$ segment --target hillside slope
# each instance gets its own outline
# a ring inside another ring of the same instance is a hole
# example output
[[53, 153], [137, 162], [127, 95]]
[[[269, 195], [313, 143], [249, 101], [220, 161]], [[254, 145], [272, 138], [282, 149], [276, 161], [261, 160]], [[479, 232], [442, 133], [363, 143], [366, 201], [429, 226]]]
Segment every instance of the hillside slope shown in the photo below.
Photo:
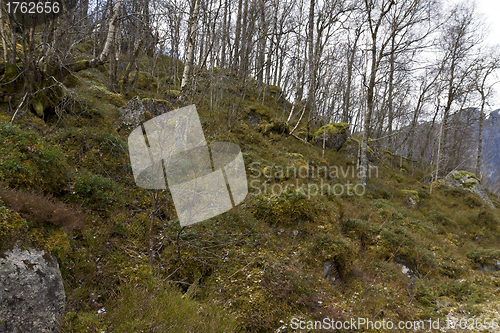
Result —
[[[500, 259], [499, 198], [492, 196], [496, 209], [488, 207], [469, 191], [441, 186], [431, 188], [424, 171], [407, 160], [386, 151], [374, 151], [371, 157], [372, 175], [366, 188], [357, 186], [356, 138], [351, 138], [339, 152], [327, 149], [323, 158], [321, 149], [285, 133], [283, 125], [291, 105], [284, 99], [278, 87], [271, 87], [271, 93], [262, 104], [254, 82], [242, 86], [230, 71], [198, 72], [197, 86], [184, 105], [177, 100], [180, 79], [164, 72], [158, 77], [147, 77], [147, 63], [143, 63], [135, 85], [121, 93], [110, 91], [106, 84], [108, 68], [88, 69], [66, 78], [63, 98], [55, 105], [45, 107], [43, 120], [28, 110], [11, 123], [6, 100], [0, 107], [0, 179], [0, 232], [3, 251], [14, 243], [44, 248], [58, 257], [65, 284], [68, 309], [61, 329], [65, 332], [291, 332], [298, 321], [331, 319], [347, 321], [361, 317], [395, 322], [453, 318], [485, 320], [498, 317], [500, 274], [494, 266]], [[197, 107], [207, 141], [234, 142], [242, 149], [250, 191], [244, 202], [230, 211], [209, 220], [184, 228], [180, 227], [169, 191], [144, 190], [135, 185], [128, 156], [127, 137], [131, 130], [120, 125], [120, 107], [136, 96], [168, 111], [193, 102]], [[44, 211], [48, 204], [32, 209], [30, 205], [43, 200], [64, 207], [65, 215], [56, 218]], [[263, 122], [256, 126], [247, 121], [250, 114], [258, 114]], [[162, 56], [158, 66], [168, 68], [173, 60]], [[377, 331], [366, 326], [362, 331]]]

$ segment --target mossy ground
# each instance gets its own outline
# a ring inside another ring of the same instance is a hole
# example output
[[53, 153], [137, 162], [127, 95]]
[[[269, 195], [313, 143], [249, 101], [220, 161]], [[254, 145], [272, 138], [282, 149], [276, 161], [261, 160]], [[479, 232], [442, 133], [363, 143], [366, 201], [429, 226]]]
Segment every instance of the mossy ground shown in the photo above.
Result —
[[[181, 63], [160, 56], [158, 73], [148, 74], [149, 61], [142, 58], [137, 81], [124, 92], [114, 91], [106, 85], [110, 74], [104, 69], [90, 69], [75, 74], [78, 84], [72, 84], [61, 103], [61, 114], [41, 120], [29, 112], [9, 126], [11, 114], [0, 112], [0, 133], [7, 144], [2, 146], [0, 176], [5, 185], [55, 196], [57, 201], [78, 206], [87, 214], [85, 230], [68, 230], [55, 226], [38, 226], [38, 239], [46, 239], [47, 248], [58, 257], [65, 284], [68, 311], [63, 323], [63, 332], [115, 331], [121, 332], [162, 330], [168, 324], [171, 332], [194, 332], [210, 327], [207, 332], [269, 332], [288, 325], [292, 316], [308, 319], [365, 317], [392, 320], [442, 318], [449, 313], [473, 313], [485, 317], [493, 299], [499, 296], [500, 276], [496, 273], [477, 270], [477, 263], [487, 263], [498, 256], [499, 219], [497, 211], [484, 205], [470, 192], [439, 187], [431, 193], [424, 171], [410, 162], [389, 154], [379, 155], [373, 150], [375, 170], [363, 194], [355, 194], [357, 181], [356, 158], [343, 152], [326, 151], [323, 158], [321, 149], [276, 131], [261, 131], [246, 124], [243, 117], [251, 109], [271, 124], [285, 121], [291, 105], [282, 98], [280, 89], [270, 86], [271, 94], [261, 104], [254, 81], [243, 86], [230, 71], [222, 70], [199, 74], [187, 103], [196, 103], [207, 140], [236, 142], [241, 148], [246, 166], [250, 193], [244, 202], [229, 212], [181, 230], [169, 191], [144, 190], [135, 186], [129, 162], [126, 142], [128, 133], [116, 132], [120, 106], [135, 96], [161, 101], [173, 108], [181, 106], [176, 98]], [[0, 207], [0, 232], [14, 237], [30, 224], [5, 207]], [[154, 255], [153, 268], [149, 267], [151, 217], [155, 205], [157, 209], [152, 230]], [[323, 273], [326, 261], [332, 264], [332, 275], [326, 278]], [[413, 208], [408, 203], [407, 195], [419, 200]], [[403, 264], [413, 272], [411, 278], [401, 270]], [[318, 191], [326, 185], [338, 191]], [[444, 297], [449, 307], [440, 307]]]

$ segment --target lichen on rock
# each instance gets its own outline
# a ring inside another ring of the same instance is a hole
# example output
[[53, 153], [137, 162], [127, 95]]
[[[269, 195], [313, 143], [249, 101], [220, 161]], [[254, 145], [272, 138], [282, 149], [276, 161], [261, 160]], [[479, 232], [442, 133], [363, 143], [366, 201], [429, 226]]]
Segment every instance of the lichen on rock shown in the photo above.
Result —
[[447, 175], [441, 182], [450, 187], [458, 188], [462, 188], [469, 191], [474, 193], [480, 197], [486, 204], [492, 208], [495, 208], [494, 204], [492, 203], [482, 185], [477, 177], [473, 173], [465, 171], [454, 170]]
[[33, 249], [23, 250], [16, 246], [5, 252], [0, 260], [0, 332], [21, 332], [26, 333], [59, 332], [58, 324], [63, 316], [65, 307], [65, 296], [62, 278], [56, 258], [41, 251]]
[[120, 115], [121, 126], [134, 128], [138, 126], [141, 122], [145, 121], [145, 112], [146, 110], [141, 100], [137, 97], [129, 101], [126, 105], [121, 108], [121, 117]]
[[314, 141], [315, 145], [319, 147], [323, 147], [323, 142], [325, 143], [325, 147], [330, 149], [339, 150], [347, 140], [350, 134], [349, 131], [349, 124], [345, 123], [331, 123], [321, 127], [314, 135]]

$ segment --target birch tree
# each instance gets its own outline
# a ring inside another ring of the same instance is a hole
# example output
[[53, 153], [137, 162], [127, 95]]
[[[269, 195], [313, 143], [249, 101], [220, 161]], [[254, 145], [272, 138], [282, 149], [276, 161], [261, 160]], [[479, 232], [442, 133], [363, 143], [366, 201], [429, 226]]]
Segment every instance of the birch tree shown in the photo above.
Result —
[[187, 47], [183, 75], [181, 83], [181, 91], [185, 94], [188, 83], [191, 77], [191, 72], [194, 59], [194, 51], [196, 35], [196, 29], [197, 23], [200, 4], [200, 0], [193, 0], [189, 22], [188, 30]]

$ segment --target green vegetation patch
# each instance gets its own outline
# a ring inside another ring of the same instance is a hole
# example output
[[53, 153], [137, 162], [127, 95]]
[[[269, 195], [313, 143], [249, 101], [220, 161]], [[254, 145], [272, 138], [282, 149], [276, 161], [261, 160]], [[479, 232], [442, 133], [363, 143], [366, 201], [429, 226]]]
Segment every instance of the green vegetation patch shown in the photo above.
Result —
[[73, 187], [73, 193], [84, 205], [93, 209], [109, 212], [111, 207], [122, 202], [124, 192], [123, 188], [112, 180], [108, 178], [88, 172], [84, 172], [82, 173], [78, 173], [75, 177]]
[[475, 249], [467, 252], [467, 258], [478, 264], [485, 265], [493, 265], [495, 260], [500, 260], [500, 250], [492, 249]]
[[6, 185], [12, 187], [17, 187], [40, 190], [49, 193], [58, 193], [64, 189], [68, 180], [67, 163], [64, 155], [59, 146], [46, 141], [37, 134], [31, 131], [22, 130], [18, 126], [9, 124], [0, 125], [0, 141], [2, 144], [0, 147], [0, 180]]
[[28, 223], [17, 213], [11, 211], [0, 202], [0, 239], [2, 240], [0, 243], [0, 255], [6, 250], [12, 247], [21, 239], [28, 229]]
[[218, 304], [208, 303], [201, 304], [187, 295], [183, 294], [173, 286], [159, 279], [151, 279], [138, 285], [134, 282], [121, 286], [119, 296], [109, 308], [107, 319], [112, 326], [114, 332], [194, 332], [199, 333], [208, 332], [232, 332], [237, 330], [237, 323], [235, 317], [228, 314]]
[[473, 178], [479, 182], [480, 182], [479, 178], [476, 177], [476, 175], [470, 172], [465, 171], [461, 170], [463, 171], [455, 171], [453, 177], [455, 178], [453, 179], [459, 180], [463, 177]]

